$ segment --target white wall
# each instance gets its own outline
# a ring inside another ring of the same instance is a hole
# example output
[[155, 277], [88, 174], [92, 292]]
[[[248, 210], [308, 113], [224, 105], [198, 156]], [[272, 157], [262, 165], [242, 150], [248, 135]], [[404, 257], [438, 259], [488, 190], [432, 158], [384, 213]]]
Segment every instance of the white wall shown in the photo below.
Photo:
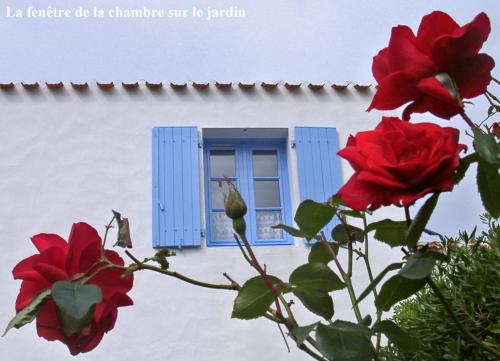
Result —
[[[0, 278], [2, 282], [2, 304], [0, 308], [0, 325], [6, 325], [14, 313], [14, 303], [20, 283], [12, 280], [11, 269], [21, 259], [36, 252], [28, 238], [38, 232], [57, 233], [66, 238], [74, 221], [85, 221], [95, 226], [102, 233], [104, 224], [110, 219], [112, 209], [117, 209], [130, 218], [135, 254], [141, 257], [152, 255], [151, 238], [151, 127], [163, 125], [196, 125], [200, 127], [288, 127], [292, 135], [294, 125], [326, 125], [338, 127], [340, 145], [344, 145], [349, 133], [371, 128], [380, 120], [380, 113], [365, 111], [373, 93], [350, 89], [341, 93], [328, 87], [316, 93], [304, 86], [294, 93], [281, 86], [276, 92], [267, 92], [258, 86], [251, 92], [242, 91], [236, 86], [229, 92], [218, 91], [212, 84], [209, 91], [198, 91], [191, 87], [179, 93], [167, 85], [161, 92], [153, 92], [142, 85], [138, 91], [127, 91], [120, 86], [106, 93], [92, 84], [87, 91], [75, 91], [68, 85], [56, 92], [43, 87], [36, 91], [27, 91], [19, 85], [12, 91], [0, 91]], [[93, 352], [78, 357], [82, 360], [165, 360], [186, 361], [236, 360], [247, 361], [305, 360], [306, 356], [294, 348], [288, 355], [276, 325], [266, 320], [242, 321], [229, 319], [235, 293], [200, 289], [163, 276], [145, 272], [137, 274], [132, 294], [135, 306], [120, 309], [116, 326]], [[242, 258], [237, 248], [203, 248], [180, 251], [172, 261], [172, 268], [193, 277], [216, 283], [225, 283], [222, 273], [227, 272], [240, 283], [254, 274]], [[0, 341], [0, 359], [56, 361], [70, 359], [66, 346], [39, 339], [33, 324], [11, 332]], [[259, 247], [255, 252], [271, 273], [286, 280], [292, 269], [307, 261], [307, 249], [301, 240], [290, 247]], [[375, 273], [392, 260], [401, 259], [398, 251], [390, 252], [387, 246], [374, 244], [372, 255]], [[293, 209], [299, 204], [297, 173], [294, 150], [288, 149]], [[352, 319], [347, 293], [334, 293], [337, 318]], [[360, 264], [355, 270], [357, 293], [361, 291], [368, 282]], [[310, 320], [309, 314], [297, 311], [304, 324]], [[351, 173], [350, 167], [343, 163], [344, 180]], [[363, 308], [363, 312], [374, 312], [369, 300]], [[399, 209], [391, 214], [401, 217]], [[298, 303], [294, 309], [302, 310]]]

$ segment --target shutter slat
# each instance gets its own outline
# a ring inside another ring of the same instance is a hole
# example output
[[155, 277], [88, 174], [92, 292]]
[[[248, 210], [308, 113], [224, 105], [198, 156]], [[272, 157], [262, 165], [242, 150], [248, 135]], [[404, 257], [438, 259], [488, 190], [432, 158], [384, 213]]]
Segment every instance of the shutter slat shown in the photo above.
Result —
[[201, 242], [200, 227], [200, 205], [197, 131], [196, 127], [157, 127], [153, 131], [153, 247], [185, 247], [200, 246]]
[[[299, 185], [301, 201], [311, 199], [318, 202], [326, 202], [330, 196], [336, 193], [341, 184], [341, 178], [339, 157], [337, 156], [338, 146], [337, 133], [335, 128], [329, 127], [295, 127], [295, 133], [296, 153], [299, 178]], [[326, 236], [330, 238], [330, 232], [337, 223], [335, 219], [324, 229]]]

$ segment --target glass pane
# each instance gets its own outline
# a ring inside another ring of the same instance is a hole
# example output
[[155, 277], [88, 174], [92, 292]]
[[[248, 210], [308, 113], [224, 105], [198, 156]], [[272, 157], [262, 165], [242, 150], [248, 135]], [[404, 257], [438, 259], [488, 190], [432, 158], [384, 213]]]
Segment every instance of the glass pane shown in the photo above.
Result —
[[210, 159], [211, 177], [235, 177], [236, 170], [235, 163], [235, 155], [234, 150], [211, 150], [210, 153]]
[[281, 207], [280, 201], [279, 182], [278, 180], [254, 180], [255, 203], [257, 208], [266, 207]]
[[280, 223], [281, 223], [281, 211], [256, 211], [257, 227], [257, 235], [258, 239], [282, 239], [283, 235], [282, 230], [270, 228]]
[[254, 177], [274, 177], [278, 176], [278, 163], [277, 158], [276, 151], [259, 151], [253, 151], [253, 171]]
[[212, 212], [212, 239], [219, 240], [234, 240], [232, 224], [232, 220], [226, 216], [224, 212]]
[[221, 209], [224, 208], [224, 194], [227, 194], [228, 190], [228, 186], [226, 181], [221, 181], [220, 183], [222, 187], [219, 186], [219, 181], [211, 181], [211, 198], [212, 196], [211, 208], [217, 208]]

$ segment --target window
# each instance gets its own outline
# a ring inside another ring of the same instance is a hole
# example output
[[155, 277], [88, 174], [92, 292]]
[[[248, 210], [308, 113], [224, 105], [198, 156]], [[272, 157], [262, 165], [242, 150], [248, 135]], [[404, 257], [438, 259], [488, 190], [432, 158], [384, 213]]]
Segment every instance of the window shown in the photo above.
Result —
[[205, 167], [206, 238], [208, 246], [221, 246], [237, 245], [233, 235], [232, 222], [224, 213], [224, 195], [227, 189], [226, 178], [234, 183], [247, 203], [248, 211], [245, 218], [247, 225], [247, 234], [249, 241], [252, 245], [286, 245], [292, 243], [292, 238], [281, 230], [272, 228], [275, 224], [284, 223], [290, 224], [290, 199], [288, 179], [288, 169], [286, 159], [286, 143], [285, 139], [277, 140], [243, 140], [239, 139], [231, 140], [225, 139], [220, 141], [214, 140], [207, 140], [204, 145]]

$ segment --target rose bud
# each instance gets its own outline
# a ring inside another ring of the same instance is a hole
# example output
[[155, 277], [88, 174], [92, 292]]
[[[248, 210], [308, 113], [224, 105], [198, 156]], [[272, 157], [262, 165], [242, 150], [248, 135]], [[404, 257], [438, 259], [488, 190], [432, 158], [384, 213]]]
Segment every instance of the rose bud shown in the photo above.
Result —
[[244, 201], [239, 192], [231, 182], [228, 182], [228, 193], [224, 195], [225, 206], [224, 207], [226, 215], [230, 218], [234, 220], [241, 219], [243, 218], [247, 211], [247, 207]]
[[493, 123], [491, 132], [495, 137], [500, 138], [500, 123], [496, 122], [494, 123]]

